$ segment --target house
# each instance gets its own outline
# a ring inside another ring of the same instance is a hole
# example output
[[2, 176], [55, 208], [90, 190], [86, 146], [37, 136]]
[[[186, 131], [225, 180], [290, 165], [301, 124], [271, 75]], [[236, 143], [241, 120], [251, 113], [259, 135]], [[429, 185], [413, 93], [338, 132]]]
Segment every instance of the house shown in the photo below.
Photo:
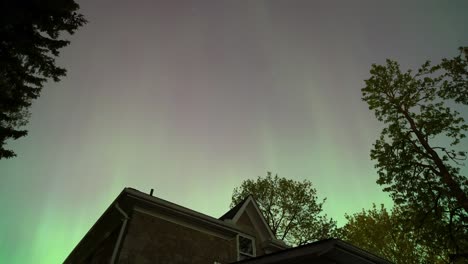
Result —
[[230, 263], [258, 264], [289, 263], [299, 264], [304, 263], [353, 263], [359, 264], [382, 263], [391, 263], [383, 259], [337, 239], [329, 239], [293, 248], [288, 247], [284, 242], [275, 238], [252, 196], [246, 198], [218, 219], [192, 210], [139, 191], [131, 188], [125, 188], [97, 221], [66, 259], [63, 263], [142, 263], [188, 263], [199, 264]]

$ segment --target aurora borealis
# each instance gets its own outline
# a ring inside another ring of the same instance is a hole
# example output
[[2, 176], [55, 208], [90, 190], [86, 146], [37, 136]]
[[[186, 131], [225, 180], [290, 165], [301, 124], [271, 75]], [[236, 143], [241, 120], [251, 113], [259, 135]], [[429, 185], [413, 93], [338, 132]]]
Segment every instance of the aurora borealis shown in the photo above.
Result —
[[267, 171], [298, 180], [307, 179], [313, 182], [321, 198], [326, 197], [325, 212], [343, 224], [345, 213], [351, 214], [376, 203], [392, 204], [376, 183], [377, 175], [368, 152], [379, 134], [381, 126], [361, 99], [361, 91], [372, 63], [384, 63], [386, 58], [398, 60], [404, 69], [416, 67], [428, 59], [435, 61], [456, 55], [457, 47], [468, 44], [468, 2], [463, 0], [445, 1], [307, 1], [225, 1], [77, 0], [89, 23], [71, 37], [71, 45], [62, 51], [57, 63], [68, 70], [68, 75], [59, 82], [46, 85], [40, 98], [33, 104], [28, 136], [9, 144], [19, 157], [0, 161], [0, 198], [3, 211], [0, 220], [0, 263], [61, 263], [79, 241], [124, 187], [132, 187], [147, 192], [154, 187], [156, 196], [215, 217], [221, 216], [229, 207], [232, 190], [245, 179], [266, 175]]

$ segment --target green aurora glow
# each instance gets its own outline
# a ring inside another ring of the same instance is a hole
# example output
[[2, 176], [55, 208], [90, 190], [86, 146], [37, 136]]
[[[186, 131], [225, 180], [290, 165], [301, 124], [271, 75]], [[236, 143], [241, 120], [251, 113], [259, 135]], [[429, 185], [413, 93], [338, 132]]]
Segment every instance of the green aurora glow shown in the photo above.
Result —
[[63, 51], [58, 63], [68, 69], [68, 76], [57, 84], [50, 84], [33, 106], [28, 137], [9, 144], [18, 154], [17, 158], [0, 161], [2, 214], [0, 218], [0, 263], [59, 263], [63, 260], [125, 186], [149, 192], [154, 187], [156, 196], [216, 217], [228, 210], [232, 191], [242, 180], [265, 175], [267, 171], [298, 180], [310, 179], [322, 197], [327, 197], [325, 212], [343, 224], [345, 213], [354, 213], [375, 203], [391, 204], [387, 196], [375, 182], [376, 173], [368, 153], [381, 127], [360, 99], [360, 91], [372, 63], [381, 63], [392, 57], [408, 67], [414, 67], [429, 58], [435, 60], [454, 55], [458, 46], [467, 45], [468, 5], [465, 1], [427, 1], [375, 3], [359, 0], [360, 6], [354, 6], [347, 1], [196, 1], [197, 5], [174, 1], [83, 1], [79, 2], [90, 23], [72, 37], [72, 45]]

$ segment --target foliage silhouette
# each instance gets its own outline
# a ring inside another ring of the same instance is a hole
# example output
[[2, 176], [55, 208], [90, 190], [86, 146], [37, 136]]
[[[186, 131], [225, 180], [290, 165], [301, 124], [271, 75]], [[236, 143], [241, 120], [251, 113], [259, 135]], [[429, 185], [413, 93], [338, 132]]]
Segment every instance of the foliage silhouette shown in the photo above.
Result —
[[[437, 239], [429, 241], [420, 238], [421, 229], [415, 229], [413, 223], [406, 218], [405, 209], [398, 207], [394, 207], [390, 212], [382, 205], [378, 209], [374, 203], [372, 209], [359, 212], [352, 215], [346, 215], [347, 222], [340, 230], [341, 238], [359, 247], [381, 256], [397, 264], [447, 263], [449, 262], [449, 252]], [[437, 221], [435, 221], [435, 226], [424, 225], [430, 231], [438, 230]]]
[[87, 22], [82, 15], [76, 12], [80, 6], [73, 0], [24, 0], [20, 1], [1, 1], [0, 6], [0, 138], [0, 159], [17, 156], [13, 151], [5, 148], [6, 142], [9, 138], [14, 140], [27, 135], [27, 131], [21, 129], [28, 121], [30, 115], [29, 108], [33, 100], [38, 98], [45, 83], [49, 80], [58, 81], [66, 74], [66, 70], [55, 65], [55, 59], [59, 54], [60, 49], [66, 46], [71, 42], [59, 37], [64, 33], [72, 34], [80, 27]]
[[379, 177], [377, 183], [384, 186], [384, 190], [390, 193], [396, 205], [406, 209], [406, 217], [423, 230], [420, 238], [429, 241], [435, 238], [434, 232], [430, 232], [424, 226], [434, 226], [437, 219], [437, 236], [444, 239], [437, 239], [444, 247], [450, 249], [454, 255], [468, 252], [468, 197], [468, 181], [466, 176], [459, 173], [468, 152], [459, 148], [459, 143], [465, 136], [468, 126], [456, 108], [466, 106], [468, 102], [468, 47], [459, 48], [460, 54], [452, 59], [444, 59], [433, 67], [428, 60], [414, 73], [410, 70], [402, 72], [398, 63], [387, 59], [386, 65], [372, 65], [370, 78], [365, 80], [366, 86], [362, 90], [363, 99], [374, 112], [377, 119], [386, 125], [371, 151], [371, 158], [376, 161]]
[[266, 177], [259, 177], [255, 180], [246, 180], [238, 187], [233, 190], [231, 207], [233, 207], [249, 195], [253, 195], [266, 219], [266, 220], [275, 236], [290, 245], [296, 246], [308, 243], [314, 241], [334, 237], [336, 229], [336, 222], [322, 213], [322, 209], [325, 199], [319, 200], [313, 187], [311, 182], [306, 180], [301, 182], [278, 177], [278, 175], [272, 176], [271, 172], [268, 172]]

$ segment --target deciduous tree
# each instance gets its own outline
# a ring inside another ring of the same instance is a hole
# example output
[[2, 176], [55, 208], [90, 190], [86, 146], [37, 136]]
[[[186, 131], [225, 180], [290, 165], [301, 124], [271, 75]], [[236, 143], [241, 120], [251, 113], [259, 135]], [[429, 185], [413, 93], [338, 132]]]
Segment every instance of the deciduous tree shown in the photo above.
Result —
[[[386, 65], [372, 65], [370, 78], [365, 81], [366, 85], [362, 90], [363, 99], [374, 112], [378, 120], [386, 125], [371, 151], [371, 158], [375, 161], [379, 176], [377, 183], [384, 186], [384, 190], [390, 193], [396, 205], [411, 209], [414, 225], [422, 227], [426, 223], [433, 223], [427, 219], [439, 219], [437, 235], [445, 238], [441, 243], [448, 248], [453, 249], [453, 255], [459, 255], [468, 252], [468, 181], [466, 175], [460, 174], [467, 152], [458, 145], [465, 136], [468, 126], [457, 109], [465, 107], [468, 103], [468, 47], [460, 48], [460, 55], [450, 59], [444, 59], [438, 64], [432, 66], [428, 60], [415, 73], [411, 70], [401, 71], [398, 62], [387, 60]], [[426, 239], [431, 239], [431, 235], [427, 232]]]
[[250, 194], [255, 198], [271, 229], [277, 238], [282, 240], [291, 245], [300, 245], [322, 239], [329, 238], [335, 236], [336, 226], [336, 222], [323, 213], [322, 207], [326, 199], [321, 200], [317, 197], [316, 190], [310, 181], [305, 180], [301, 182], [275, 176], [273, 176], [269, 171], [266, 177], [259, 177], [255, 180], [245, 180], [239, 187], [234, 189], [231, 206], [232, 208]]
[[[397, 264], [449, 263], [448, 250], [445, 249], [443, 244], [439, 244], [437, 239], [432, 241], [428, 241], [420, 238], [421, 230], [415, 228], [412, 222], [406, 217], [401, 207], [395, 207], [389, 212], [382, 204], [379, 208], [374, 204], [371, 210], [362, 210], [361, 212], [345, 216], [348, 222], [340, 229], [341, 238], [359, 247], [381, 256]], [[437, 227], [431, 226], [431, 231]], [[427, 229], [430, 225], [425, 226]]]
[[44, 85], [48, 80], [59, 81], [66, 73], [66, 69], [56, 66], [55, 59], [59, 54], [59, 50], [68, 45], [69, 41], [62, 38], [64, 33], [72, 34], [87, 21], [77, 11], [80, 6], [73, 0], [25, 0], [15, 1], [0, 1], [0, 158], [10, 158], [15, 156], [14, 151], [4, 148], [8, 139], [17, 139], [26, 135], [27, 131], [20, 128], [27, 123], [29, 116], [29, 108], [33, 100], [38, 98]]

